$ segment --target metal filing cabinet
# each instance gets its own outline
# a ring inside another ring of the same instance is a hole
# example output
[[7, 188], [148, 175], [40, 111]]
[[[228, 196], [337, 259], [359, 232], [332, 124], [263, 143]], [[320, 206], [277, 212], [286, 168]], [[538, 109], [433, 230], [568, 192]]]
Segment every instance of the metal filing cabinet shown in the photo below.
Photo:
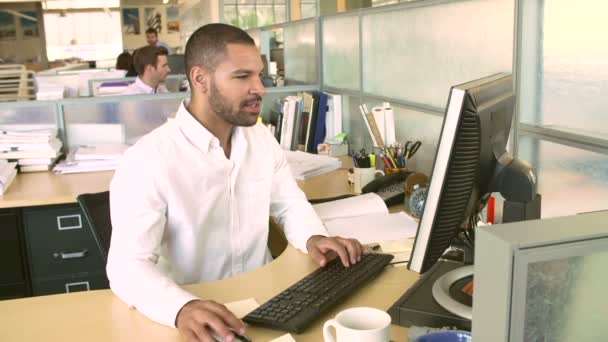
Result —
[[12, 299], [29, 296], [30, 290], [26, 259], [19, 213], [19, 209], [1, 209], [0, 215], [0, 300], [7, 299]]
[[33, 291], [33, 295], [41, 295], [92, 290], [96, 289], [109, 288], [105, 272], [105, 264], [86, 220], [77, 204], [23, 208], [23, 218], [26, 237]]

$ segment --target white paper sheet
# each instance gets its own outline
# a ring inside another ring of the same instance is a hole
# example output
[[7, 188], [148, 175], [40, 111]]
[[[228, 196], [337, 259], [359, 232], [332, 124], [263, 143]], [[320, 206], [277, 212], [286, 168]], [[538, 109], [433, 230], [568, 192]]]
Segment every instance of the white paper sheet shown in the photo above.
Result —
[[341, 218], [325, 221], [324, 224], [330, 235], [357, 239], [363, 244], [384, 242], [410, 238], [415, 237], [419, 223], [403, 212], [391, 214], [384, 213], [345, 218]]
[[296, 341], [290, 334], [286, 334], [270, 341], [271, 342], [296, 342]]
[[367, 215], [375, 213], [388, 214], [388, 210], [383, 200], [376, 193], [369, 193], [358, 196], [351, 197], [339, 200], [313, 205], [315, 211], [322, 221], [330, 220], [339, 218], [343, 218]]
[[248, 298], [248, 299], [227, 303], [224, 304], [232, 313], [240, 319], [242, 318], [252, 311], [259, 307], [261, 305], [253, 298]]

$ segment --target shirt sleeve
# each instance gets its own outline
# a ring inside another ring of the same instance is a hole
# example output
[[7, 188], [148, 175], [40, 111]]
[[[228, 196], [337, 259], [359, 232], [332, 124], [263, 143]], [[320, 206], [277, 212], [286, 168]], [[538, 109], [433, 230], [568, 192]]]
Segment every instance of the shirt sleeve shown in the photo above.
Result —
[[136, 145], [125, 153], [120, 166], [115, 173], [110, 186], [110, 198], [112, 230], [111, 243], [106, 270], [112, 291], [130, 307], [134, 307], [152, 320], [165, 325], [174, 327], [177, 314], [186, 303], [197, 298], [181, 288], [166, 274], [168, 267], [159, 265], [159, 258], [162, 239], [165, 232], [166, 208], [160, 163], [157, 152], [149, 146]]
[[299, 187], [294, 179], [284, 154], [279, 145], [270, 134], [271, 139], [271, 147], [275, 161], [272, 187], [271, 202], [271, 216], [277, 218], [278, 222], [283, 225], [285, 234], [288, 241], [297, 248], [307, 254], [306, 243], [311, 236], [316, 235], [329, 236], [327, 231], [322, 222], [308, 201], [304, 193]]

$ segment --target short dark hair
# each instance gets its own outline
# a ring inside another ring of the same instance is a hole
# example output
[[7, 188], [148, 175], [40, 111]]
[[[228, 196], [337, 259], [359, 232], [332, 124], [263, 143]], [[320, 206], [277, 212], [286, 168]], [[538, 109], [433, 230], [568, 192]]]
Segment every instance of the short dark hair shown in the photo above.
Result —
[[158, 56], [168, 56], [168, 52], [166, 48], [162, 47], [150, 46], [145, 46], [136, 50], [133, 56], [133, 64], [138, 75], [143, 75], [144, 70], [147, 65], [157, 66]]
[[152, 28], [148, 28], [145, 32], [146, 34], [151, 33], [155, 33], [153, 34], [158, 35], [158, 33], [156, 29]]
[[131, 68], [133, 59], [132, 55], [128, 52], [125, 51], [119, 55], [118, 55], [115, 68], [118, 70], [128, 70]]
[[244, 31], [239, 28], [230, 25], [219, 23], [211, 23], [203, 26], [197, 29], [190, 37], [187, 42], [185, 50], [185, 61], [187, 78], [191, 83], [190, 76], [190, 71], [195, 66], [201, 66], [213, 71], [219, 62], [226, 54], [226, 45], [232, 43], [250, 45], [255, 45], [254, 40]]

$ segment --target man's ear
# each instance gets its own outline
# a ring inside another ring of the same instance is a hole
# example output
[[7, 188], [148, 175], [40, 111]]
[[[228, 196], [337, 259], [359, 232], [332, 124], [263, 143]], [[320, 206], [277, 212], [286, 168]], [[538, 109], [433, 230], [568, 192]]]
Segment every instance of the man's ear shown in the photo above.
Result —
[[208, 92], [209, 87], [208, 82], [209, 84], [209, 79], [210, 75], [208, 70], [206, 68], [195, 66], [191, 68], [189, 76], [192, 82], [192, 86], [197, 89], [199, 89], [204, 93]]

